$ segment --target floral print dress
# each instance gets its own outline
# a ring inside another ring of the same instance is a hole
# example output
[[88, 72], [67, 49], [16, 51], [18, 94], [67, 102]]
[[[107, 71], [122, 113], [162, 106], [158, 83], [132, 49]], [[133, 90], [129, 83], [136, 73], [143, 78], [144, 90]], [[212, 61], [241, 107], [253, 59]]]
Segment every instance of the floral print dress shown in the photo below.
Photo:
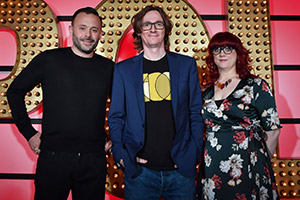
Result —
[[204, 153], [204, 178], [202, 179], [203, 189], [203, 199], [214, 200], [212, 199], [225, 200], [250, 200], [279, 199], [277, 192], [270, 159], [264, 138], [266, 136], [263, 130], [268, 131], [281, 128], [274, 99], [266, 81], [259, 78], [247, 78], [241, 80], [233, 92], [218, 107], [213, 98], [214, 94], [214, 86], [209, 88], [204, 92], [203, 119], [204, 117], [207, 132]]

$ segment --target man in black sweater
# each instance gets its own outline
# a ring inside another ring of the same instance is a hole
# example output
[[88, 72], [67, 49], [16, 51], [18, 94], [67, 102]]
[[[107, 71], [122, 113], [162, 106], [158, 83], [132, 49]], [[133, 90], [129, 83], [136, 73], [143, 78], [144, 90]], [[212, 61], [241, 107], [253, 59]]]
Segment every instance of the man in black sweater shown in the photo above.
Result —
[[[105, 195], [106, 162], [105, 153], [105, 146], [106, 134], [104, 128], [106, 109], [106, 101], [111, 89], [112, 75], [114, 63], [110, 60], [94, 53], [96, 47], [102, 34], [102, 21], [95, 9], [88, 7], [77, 10], [74, 14], [70, 30], [73, 40], [72, 48], [64, 48], [46, 51], [35, 57], [13, 82], [8, 90], [7, 95], [14, 120], [19, 130], [28, 141], [32, 150], [39, 155], [35, 179], [35, 199], [50, 200], [62, 200], [67, 198], [71, 189], [73, 199], [104, 199]], [[43, 93], [43, 114], [42, 133], [37, 132], [32, 125], [28, 116], [24, 102], [24, 95], [41, 82]]]

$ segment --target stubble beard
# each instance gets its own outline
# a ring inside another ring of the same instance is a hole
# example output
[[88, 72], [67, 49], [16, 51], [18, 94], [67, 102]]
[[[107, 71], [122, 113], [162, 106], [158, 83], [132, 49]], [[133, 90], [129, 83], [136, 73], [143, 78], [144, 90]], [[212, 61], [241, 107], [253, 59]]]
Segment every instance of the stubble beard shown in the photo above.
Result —
[[[97, 46], [98, 44], [98, 40], [96, 41], [91, 38], [89, 38], [79, 39], [73, 32], [73, 43], [76, 48], [80, 51], [84, 53], [88, 54], [94, 51], [94, 50]], [[84, 48], [84, 46], [80, 44], [80, 40], [92, 40], [90, 41], [94, 42], [92, 46], [90, 47], [92, 48]]]

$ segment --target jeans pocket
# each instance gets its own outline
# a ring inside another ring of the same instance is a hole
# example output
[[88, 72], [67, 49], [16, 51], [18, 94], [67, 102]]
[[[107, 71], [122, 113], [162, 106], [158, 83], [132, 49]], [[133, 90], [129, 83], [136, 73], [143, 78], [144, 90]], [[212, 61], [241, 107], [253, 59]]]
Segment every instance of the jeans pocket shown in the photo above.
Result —
[[130, 178], [134, 179], [138, 177], [142, 174], [143, 170], [143, 167], [139, 165], [137, 165], [137, 171], [135, 175]]

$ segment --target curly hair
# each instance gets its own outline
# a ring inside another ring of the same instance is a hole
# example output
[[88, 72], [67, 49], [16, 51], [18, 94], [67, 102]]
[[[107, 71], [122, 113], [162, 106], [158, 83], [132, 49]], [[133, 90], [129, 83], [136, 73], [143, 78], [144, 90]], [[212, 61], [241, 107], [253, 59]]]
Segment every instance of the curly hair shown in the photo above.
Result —
[[215, 48], [229, 46], [234, 48], [237, 54], [236, 69], [236, 73], [240, 76], [238, 77], [242, 79], [248, 77], [256, 77], [255, 75], [251, 74], [251, 67], [249, 64], [249, 54], [246, 48], [244, 47], [239, 38], [231, 33], [227, 32], [220, 32], [216, 34], [215, 34], [210, 41], [208, 48], [209, 54], [206, 59], [206, 63], [209, 69], [209, 75], [210, 81], [207, 86], [208, 87], [212, 85], [219, 78], [219, 74], [218, 69], [214, 61], [214, 56], [212, 52]]
[[143, 50], [143, 46], [141, 37], [138, 35], [142, 33], [141, 26], [143, 18], [149, 11], [158, 11], [160, 14], [162, 18], [165, 25], [165, 29], [164, 44], [166, 50], [168, 50], [170, 45], [169, 39], [169, 35], [171, 32], [173, 25], [172, 23], [165, 12], [164, 12], [162, 8], [157, 6], [151, 5], [149, 5], [147, 6], [135, 15], [133, 17], [131, 21], [131, 23], [133, 27], [134, 30], [133, 37], [135, 39], [134, 43], [135, 47], [138, 51], [139, 52]]

